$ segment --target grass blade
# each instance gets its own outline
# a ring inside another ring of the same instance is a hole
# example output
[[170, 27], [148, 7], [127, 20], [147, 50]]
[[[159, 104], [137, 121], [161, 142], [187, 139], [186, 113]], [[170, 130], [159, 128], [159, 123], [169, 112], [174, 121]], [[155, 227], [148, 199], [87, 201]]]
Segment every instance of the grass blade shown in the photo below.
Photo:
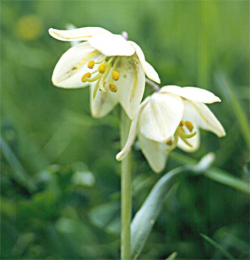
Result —
[[226, 257], [231, 260], [232, 260], [236, 259], [226, 250], [220, 245], [214, 241], [210, 238], [203, 234], [200, 234], [205, 240], [217, 249]]
[[227, 97], [233, 108], [232, 111], [233, 112], [235, 113], [235, 116], [238, 121], [239, 126], [243, 136], [249, 148], [250, 144], [250, 134], [249, 136], [250, 129], [246, 115], [243, 110], [241, 105], [229, 82], [226, 79], [222, 72], [219, 72], [216, 76], [217, 82], [218, 80], [219, 85], [224, 92]]
[[[212, 167], [208, 169], [202, 173], [207, 177], [222, 184], [226, 185], [242, 192], [250, 194], [250, 185], [246, 182], [232, 175], [227, 172], [222, 170], [215, 167]], [[198, 162], [197, 161], [197, 160], [187, 156], [173, 152], [172, 152], [168, 155], [171, 157], [175, 160], [181, 163], [189, 164], [193, 165]]]
[[2, 138], [1, 136], [0, 138], [0, 149], [2, 150], [3, 154], [11, 167], [12, 167], [14, 174], [13, 173], [13, 178], [19, 183], [25, 187], [30, 191], [32, 191], [36, 190], [36, 188], [34, 184], [29, 180], [29, 178], [28, 174], [27, 174], [17, 158], [8, 145]]

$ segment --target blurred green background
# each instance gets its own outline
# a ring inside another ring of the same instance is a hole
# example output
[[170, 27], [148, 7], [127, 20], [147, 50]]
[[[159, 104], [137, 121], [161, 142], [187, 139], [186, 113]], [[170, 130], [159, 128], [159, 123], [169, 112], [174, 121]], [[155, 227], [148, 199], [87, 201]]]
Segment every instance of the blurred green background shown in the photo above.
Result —
[[[176, 148], [162, 175], [153, 174], [136, 144], [133, 153], [133, 216], [140, 207], [153, 185], [164, 173], [184, 163], [181, 154], [196, 159], [211, 151], [216, 154], [215, 166], [246, 182], [250, 179], [248, 167], [249, 157], [249, 58], [249, 1], [38, 1], [15, 1], [1, 0], [1, 7], [1, 220], [1, 259], [119, 259], [120, 197], [120, 165], [114, 158], [119, 149], [119, 107], [103, 119], [91, 119], [89, 104], [89, 89], [66, 90], [54, 87], [51, 82], [52, 71], [59, 58], [70, 46], [68, 42], [59, 42], [48, 35], [48, 28], [65, 29], [69, 23], [77, 27], [96, 26], [102, 27], [114, 33], [128, 32], [129, 38], [141, 46], [148, 60], [157, 70], [163, 85], [196, 86], [210, 90], [222, 99], [222, 103], [209, 106], [224, 126], [227, 136], [221, 140], [209, 132], [202, 132], [202, 144], [199, 150], [192, 154], [184, 154]], [[199, 234], [204, 234], [220, 245], [236, 259], [249, 259], [249, 194], [218, 183], [203, 176], [189, 178], [175, 186], [165, 201], [163, 210], [139, 259], [165, 259], [174, 251], [178, 252], [177, 259], [226, 259], [219, 249], [206, 242]]]

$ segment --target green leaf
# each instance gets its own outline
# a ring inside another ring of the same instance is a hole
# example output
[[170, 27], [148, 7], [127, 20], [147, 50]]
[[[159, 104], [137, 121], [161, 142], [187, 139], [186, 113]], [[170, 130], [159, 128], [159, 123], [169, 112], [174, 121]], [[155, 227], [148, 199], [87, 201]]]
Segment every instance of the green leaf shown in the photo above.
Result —
[[227, 81], [225, 76], [222, 72], [218, 72], [218, 74], [216, 76], [217, 82], [218, 80], [219, 85], [224, 92], [226, 96], [227, 96], [231, 106], [233, 109], [230, 111], [234, 112], [236, 118], [240, 127], [240, 131], [241, 131], [244, 138], [248, 146], [250, 146], [250, 134], [249, 136], [250, 129], [248, 121], [246, 115], [243, 110], [241, 105], [229, 82]]
[[233, 259], [231, 260], [235, 259], [231, 254], [220, 245], [214, 241], [210, 238], [203, 234], [200, 234], [204, 239], [217, 249], [226, 257], [229, 259]]
[[177, 252], [173, 252], [168, 258], [165, 259], [168, 260], [172, 260], [176, 259], [177, 255], [178, 255]]
[[13, 171], [13, 175], [12, 178], [21, 185], [26, 188], [31, 192], [35, 191], [36, 190], [36, 186], [31, 182], [29, 177], [28, 175], [19, 161], [16, 156], [12, 151], [8, 145], [2, 137], [0, 135], [0, 149], [2, 150], [3, 154], [11, 167], [12, 167]]
[[[215, 167], [212, 167], [203, 172], [205, 176], [215, 181], [233, 188], [240, 191], [250, 194], [250, 187], [248, 183], [232, 175], [227, 172], [222, 170]], [[193, 165], [198, 161], [190, 157], [173, 152], [172, 152], [168, 155], [171, 157], [175, 160], [181, 163], [189, 164]]]
[[193, 173], [199, 173], [207, 169], [211, 164], [214, 159], [214, 154], [209, 154], [204, 156], [198, 164], [194, 166], [185, 166], [179, 167], [167, 173], [162, 177], [159, 180], [155, 185], [151, 191], [149, 195], [140, 209], [136, 214], [132, 222], [131, 227], [131, 255], [132, 259], [137, 259], [145, 243], [147, 238], [151, 231], [153, 226], [157, 219], [160, 213], [165, 197], [173, 185], [181, 179], [188, 174]]

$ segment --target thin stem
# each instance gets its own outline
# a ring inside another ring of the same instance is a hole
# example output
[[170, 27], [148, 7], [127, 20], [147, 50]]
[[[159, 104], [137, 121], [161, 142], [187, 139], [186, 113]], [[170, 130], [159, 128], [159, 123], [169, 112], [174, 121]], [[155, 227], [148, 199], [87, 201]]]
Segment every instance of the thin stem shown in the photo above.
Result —
[[[130, 252], [131, 248], [130, 239], [130, 234], [131, 214], [131, 151], [121, 162], [121, 260], [130, 260]], [[120, 131], [121, 137], [121, 143], [122, 149], [126, 142], [129, 131], [130, 125], [130, 120], [127, 116], [124, 110], [122, 108], [121, 115]]]
[[160, 89], [158, 85], [152, 81], [146, 78], [146, 80], [145, 78], [146, 85], [147, 83], [150, 88], [152, 92], [158, 92]]

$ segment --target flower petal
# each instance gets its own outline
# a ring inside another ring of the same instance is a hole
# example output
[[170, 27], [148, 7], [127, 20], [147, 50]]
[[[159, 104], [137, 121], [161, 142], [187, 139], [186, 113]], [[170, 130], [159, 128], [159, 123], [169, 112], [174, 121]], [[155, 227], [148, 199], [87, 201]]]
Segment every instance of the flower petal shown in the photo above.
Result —
[[94, 48], [98, 50], [102, 53], [107, 56], [130, 56], [134, 54], [135, 52], [134, 48], [120, 35], [110, 34], [101, 34], [103, 35], [98, 35], [91, 37], [88, 41], [90, 45]]
[[141, 49], [135, 42], [129, 41], [128, 41], [134, 48], [136, 52], [137, 56], [138, 56], [144, 70], [144, 71], [148, 78], [156, 82], [156, 83], [160, 83], [160, 79], [157, 72], [155, 70], [147, 61], [146, 63], [145, 57], [142, 50]]
[[194, 87], [184, 87], [174, 86], [170, 85], [172, 86], [166, 86], [162, 88], [161, 88], [160, 92], [165, 93], [173, 93], [182, 97], [189, 100], [197, 102], [205, 103], [209, 103], [220, 102], [221, 100], [211, 92], [206, 90]]
[[111, 34], [110, 32], [102, 28], [98, 27], [83, 27], [85, 28], [81, 28], [70, 30], [59, 30], [51, 28], [49, 30], [49, 34], [56, 39], [64, 41], [75, 41], [86, 40], [95, 35], [104, 34]]
[[153, 171], [157, 173], [161, 172], [165, 167], [167, 157], [167, 153], [166, 151], [167, 147], [166, 144], [161, 143], [153, 141], [144, 137], [143, 135], [139, 133], [139, 139], [141, 150], [148, 162]]
[[[97, 83], [96, 82], [91, 84], [90, 98], [91, 112], [92, 116], [96, 118], [102, 117], [108, 114], [116, 105], [119, 101], [119, 88], [118, 91], [115, 93], [111, 92], [109, 88], [108, 87], [104, 88], [106, 89], [106, 92], [104, 92], [97, 90], [96, 96], [94, 100], [93, 99], [93, 94], [95, 87]], [[109, 82], [112, 74], [112, 70], [111, 70], [107, 78], [106, 77], [107, 82]]]
[[117, 86], [119, 90], [120, 101], [124, 109], [131, 120], [132, 120], [137, 116], [139, 109], [140, 103], [142, 99], [145, 87], [145, 76], [141, 65], [136, 55], [131, 58], [125, 57], [121, 57], [118, 63], [117, 62], [116, 70], [120, 72], [120, 78], [117, 82]]
[[[196, 151], [199, 147], [200, 143], [200, 136], [199, 127], [198, 129], [195, 125], [194, 128], [192, 132], [196, 132], [196, 135], [191, 138], [185, 140], [193, 147], [191, 147], [189, 146], [182, 141], [180, 137], [178, 140], [177, 146], [181, 149], [187, 152], [192, 152]], [[184, 121], [186, 120], [184, 119], [183, 119]]]
[[57, 64], [53, 72], [52, 79], [53, 84], [59, 87], [70, 88], [74, 88], [83, 87], [89, 85], [89, 82], [83, 83], [80, 78], [88, 71], [87, 64], [89, 60], [94, 60], [101, 57], [102, 55], [88, 44], [89, 43], [85, 42], [77, 45], [71, 48], [62, 55]]
[[187, 101], [183, 100], [185, 108], [183, 117], [190, 121], [195, 125], [205, 130], [211, 131], [211, 132], [215, 133], [218, 137], [222, 137], [226, 134], [222, 125], [210, 110], [205, 104], [189, 101]]
[[147, 138], [155, 141], [164, 143], [173, 136], [181, 120], [183, 115], [184, 107], [182, 100], [179, 96], [169, 93], [164, 94], [157, 92], [159, 93], [154, 93], [151, 97], [149, 102], [145, 106], [140, 115], [140, 132]]
[[133, 144], [136, 137], [138, 127], [138, 123], [139, 115], [140, 112], [148, 102], [149, 100], [149, 98], [147, 98], [141, 103], [137, 117], [133, 120], [131, 124], [129, 133], [127, 141], [121, 152], [120, 152], [116, 155], [116, 159], [119, 161], [120, 161], [125, 158], [125, 157], [131, 149]]

